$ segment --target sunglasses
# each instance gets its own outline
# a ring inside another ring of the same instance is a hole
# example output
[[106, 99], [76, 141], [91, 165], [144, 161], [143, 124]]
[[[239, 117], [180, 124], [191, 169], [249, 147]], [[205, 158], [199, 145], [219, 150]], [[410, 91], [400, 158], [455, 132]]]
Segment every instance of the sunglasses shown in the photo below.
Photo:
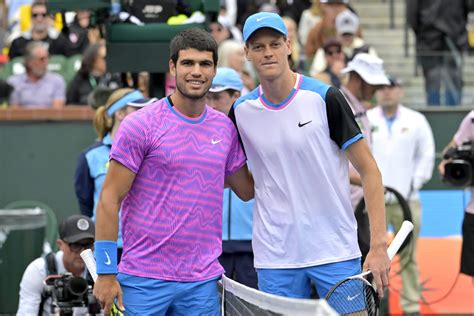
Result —
[[72, 251], [77, 253], [84, 249], [92, 249], [94, 246], [94, 242], [92, 241], [85, 243], [77, 243], [79, 242], [72, 243], [68, 243], [68, 245], [71, 250]]
[[44, 18], [49, 14], [45, 13], [32, 13], [32, 17], [35, 18], [39, 17], [40, 16]]
[[339, 54], [343, 51], [340, 49], [335, 49], [333, 50], [329, 50], [325, 51], [326, 54], [330, 56], [337, 54]]

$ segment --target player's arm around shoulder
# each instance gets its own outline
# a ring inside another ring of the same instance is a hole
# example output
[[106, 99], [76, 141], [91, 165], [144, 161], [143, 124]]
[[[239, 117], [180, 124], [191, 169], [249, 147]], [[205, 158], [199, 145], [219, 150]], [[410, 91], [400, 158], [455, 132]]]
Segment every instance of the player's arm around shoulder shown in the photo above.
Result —
[[117, 299], [119, 308], [123, 309], [121, 287], [116, 279], [117, 267], [117, 249], [111, 249], [106, 254], [106, 261], [104, 264], [103, 252], [97, 248], [100, 242], [113, 242], [117, 240], [118, 232], [118, 214], [122, 200], [130, 189], [135, 178], [135, 173], [120, 163], [112, 159], [106, 176], [100, 196], [97, 208], [96, 233], [96, 253], [98, 278], [93, 291], [94, 295], [100, 302], [104, 310], [104, 315], [108, 315], [116, 297]]
[[365, 140], [362, 139], [350, 145], [346, 151], [349, 159], [360, 175], [364, 192], [364, 198], [366, 202], [369, 217], [371, 238], [371, 243], [369, 252], [364, 263], [364, 270], [370, 269], [373, 274], [379, 296], [382, 297], [384, 288], [388, 287], [390, 262], [387, 253], [386, 232], [384, 190], [380, 172], [367, 144]]
[[226, 186], [228, 186], [236, 193], [238, 197], [244, 201], [248, 201], [254, 198], [255, 193], [254, 186], [254, 181], [252, 175], [247, 166], [247, 163], [238, 170], [232, 174], [226, 177], [225, 180]]

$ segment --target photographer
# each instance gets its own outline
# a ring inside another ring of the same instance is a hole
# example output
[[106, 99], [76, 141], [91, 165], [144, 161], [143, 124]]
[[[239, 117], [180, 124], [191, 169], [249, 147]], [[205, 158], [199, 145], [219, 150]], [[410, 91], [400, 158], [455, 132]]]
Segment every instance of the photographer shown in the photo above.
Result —
[[[95, 234], [95, 229], [93, 221], [88, 217], [81, 215], [72, 215], [59, 224], [59, 234], [60, 238], [56, 241], [60, 251], [51, 255], [38, 258], [29, 264], [24, 273], [20, 285], [20, 294], [19, 304], [17, 315], [21, 316], [26, 315], [30, 316], [35, 315], [51, 315], [51, 310], [52, 298], [43, 299], [43, 291], [45, 287], [44, 281], [48, 275], [55, 274], [61, 275], [70, 272], [73, 276], [85, 278], [87, 273], [84, 262], [80, 256], [80, 252], [85, 249], [93, 247]], [[74, 315], [85, 315], [87, 312], [87, 308], [74, 308]], [[46, 263], [49, 259], [52, 263]]]
[[[474, 277], [474, 190], [471, 181], [471, 198], [465, 210], [462, 228], [463, 240], [461, 256], [461, 263], [460, 272]], [[458, 130], [454, 136], [453, 139], [443, 151], [443, 158], [438, 167], [439, 172], [445, 179], [447, 174], [445, 174], [447, 164], [453, 161], [456, 157], [457, 147], [468, 141], [474, 141], [474, 109], [464, 118]], [[474, 157], [470, 157], [471, 162]], [[472, 164], [471, 166], [471, 173], [472, 171]]]

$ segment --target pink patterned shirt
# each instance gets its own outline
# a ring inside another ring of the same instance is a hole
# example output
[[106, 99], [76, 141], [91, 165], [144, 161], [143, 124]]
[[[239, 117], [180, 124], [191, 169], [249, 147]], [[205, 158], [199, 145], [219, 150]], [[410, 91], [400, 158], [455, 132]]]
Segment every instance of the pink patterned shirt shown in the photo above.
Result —
[[221, 275], [223, 270], [217, 259], [221, 253], [223, 189], [225, 177], [239, 170], [246, 162], [234, 125], [225, 115], [207, 106], [199, 118], [190, 118], [180, 113], [171, 103], [170, 99], [164, 98], [151, 105], [129, 115], [123, 121], [115, 138], [110, 156], [136, 174], [132, 187], [122, 203], [122, 229], [124, 245], [119, 271], [136, 276], [163, 280], [187, 282], [205, 280]]

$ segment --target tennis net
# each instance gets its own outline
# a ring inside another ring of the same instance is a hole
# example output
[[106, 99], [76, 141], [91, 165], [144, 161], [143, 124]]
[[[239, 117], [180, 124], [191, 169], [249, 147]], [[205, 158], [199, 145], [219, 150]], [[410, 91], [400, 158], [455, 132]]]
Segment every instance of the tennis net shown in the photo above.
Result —
[[219, 284], [222, 301], [222, 315], [229, 316], [251, 316], [255, 315], [262, 316], [292, 315], [297, 316], [307, 316], [311, 315], [324, 316], [329, 316], [338, 315], [327, 303], [325, 300], [295, 299], [268, 294], [245, 286], [224, 276]]

